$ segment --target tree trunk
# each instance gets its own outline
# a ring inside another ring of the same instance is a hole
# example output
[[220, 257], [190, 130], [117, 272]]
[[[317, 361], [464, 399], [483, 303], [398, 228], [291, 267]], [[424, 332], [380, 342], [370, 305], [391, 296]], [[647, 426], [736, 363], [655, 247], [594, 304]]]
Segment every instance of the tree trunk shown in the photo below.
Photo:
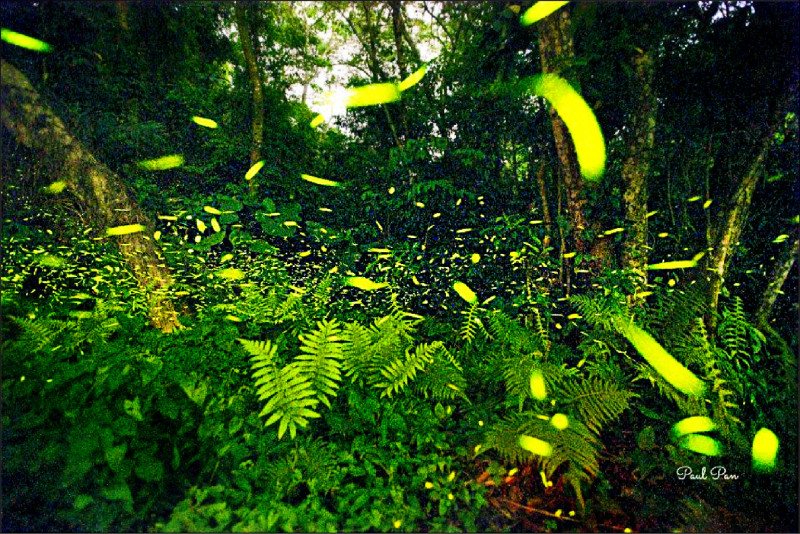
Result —
[[[391, 0], [390, 4], [392, 11], [392, 21], [399, 75], [399, 80], [405, 79], [408, 71], [403, 51], [404, 20], [403, 19], [404, 13], [402, 3], [398, 0]], [[403, 139], [408, 139], [409, 132], [405, 100], [400, 99], [399, 106], [400, 123], [402, 130], [401, 134]]]
[[[550, 232], [552, 229], [553, 223], [549, 208], [546, 192], [545, 179], [544, 180], [545, 169], [545, 165], [541, 164], [536, 174], [536, 180], [542, 204], [543, 221], [545, 226], [545, 235], [542, 244], [542, 248], [545, 249], [550, 245], [551, 241]], [[529, 163], [529, 172], [532, 173], [533, 165], [533, 153], [531, 151]]]
[[757, 326], [768, 325], [768, 321], [770, 316], [779, 291], [783, 285], [797, 258], [798, 252], [800, 249], [800, 236], [796, 230], [795, 235], [791, 246], [785, 249], [781, 256], [776, 262], [770, 282], [762, 297], [761, 303], [755, 317]]
[[[240, 2], [236, 2], [234, 7], [237, 29], [244, 56], [253, 93], [253, 105], [252, 136], [250, 152], [250, 166], [263, 159], [264, 117], [263, 90], [261, 77], [257, 62], [245, 6]], [[249, 189], [252, 193], [255, 187], [252, 179], [249, 184]]]
[[738, 242], [743, 228], [752, 198], [764, 161], [773, 141], [774, 128], [769, 128], [768, 133], [764, 136], [760, 150], [746, 175], [739, 184], [737, 189], [733, 196], [730, 207], [713, 234], [717, 236], [716, 243], [708, 261], [711, 276], [708, 301], [710, 305], [710, 312], [707, 318], [708, 330], [713, 333], [716, 325], [716, 311], [718, 307], [719, 297], [734, 249]]
[[[368, 58], [368, 67], [374, 82], [385, 82], [387, 78], [381, 67], [378, 55], [377, 45], [378, 35], [378, 27], [379, 21], [376, 20], [374, 26], [370, 10], [375, 8], [374, 2], [363, 2], [355, 5], [359, 5], [363, 8], [364, 22], [364, 27], [363, 36], [359, 32], [355, 20], [344, 12], [340, 12], [355, 36], [361, 44], [363, 49], [367, 52]], [[390, 130], [392, 139], [396, 146], [402, 151], [404, 147], [388, 109], [385, 104], [380, 104], [383, 110]]]
[[[583, 239], [582, 232], [588, 227], [584, 212], [585, 199], [584, 188], [575, 150], [566, 125], [551, 106], [549, 112], [551, 120], [565, 190], [567, 207], [577, 252], [586, 253], [591, 244]], [[539, 46], [543, 72], [558, 74], [565, 58], [570, 59], [574, 57], [573, 42], [569, 32], [570, 22], [569, 9], [562, 9], [542, 20], [539, 24]]]
[[623, 249], [623, 266], [632, 270], [637, 275], [639, 287], [644, 287], [646, 281], [647, 247], [646, 243], [647, 231], [647, 181], [654, 142], [657, 107], [657, 102], [652, 86], [654, 71], [653, 59], [648, 53], [639, 49], [633, 60], [635, 73], [639, 87], [639, 101], [636, 106], [631, 126], [632, 135], [628, 144], [628, 154], [623, 163], [621, 175], [626, 186], [624, 197], [626, 208], [626, 218], [629, 225]]
[[117, 236], [116, 239], [121, 253], [130, 267], [138, 284], [148, 295], [150, 319], [154, 326], [165, 332], [170, 332], [181, 326], [172, 302], [167, 295], [167, 290], [173, 283], [172, 275], [164, 265], [162, 255], [148, 235], [153, 231], [153, 224], [130, 195], [121, 179], [107, 167], [101, 163], [74, 137], [69, 133], [63, 123], [40, 98], [36, 90], [19, 70], [2, 60], [2, 123], [14, 136], [18, 143], [41, 152], [58, 169], [57, 174], [66, 183], [66, 187], [80, 202], [98, 229], [131, 224], [143, 224], [148, 231]]

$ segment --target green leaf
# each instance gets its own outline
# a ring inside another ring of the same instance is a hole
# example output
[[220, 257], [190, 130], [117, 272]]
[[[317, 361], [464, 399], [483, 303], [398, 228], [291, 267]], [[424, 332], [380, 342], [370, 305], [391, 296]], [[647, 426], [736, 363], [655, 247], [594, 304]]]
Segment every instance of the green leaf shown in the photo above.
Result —
[[120, 470], [121, 465], [128, 448], [128, 443], [121, 443], [123, 444], [105, 450], [105, 457], [108, 464], [111, 469], [116, 472]]
[[124, 409], [126, 413], [138, 421], [143, 421], [143, 417], [140, 410], [140, 403], [138, 395], [133, 401], [128, 400], [124, 400]]
[[199, 406], [201, 406], [207, 395], [208, 391], [208, 386], [205, 380], [197, 382], [196, 375], [193, 380], [181, 382], [181, 386], [189, 398]]
[[643, 429], [637, 436], [637, 444], [640, 449], [644, 451], [650, 451], [654, 449], [656, 445], [655, 438], [655, 432], [652, 426], [648, 426]]
[[154, 356], [146, 358], [146, 364], [141, 367], [142, 385], [145, 386], [152, 381], [162, 368], [163, 366], [163, 361], [157, 357]]
[[289, 421], [289, 417], [283, 417], [280, 422], [278, 434], [278, 438], [281, 439], [285, 433]]
[[148, 482], [160, 481], [163, 477], [164, 472], [164, 468], [161, 462], [149, 455], [143, 455], [138, 458], [134, 471], [136, 475], [140, 478]]
[[94, 502], [94, 498], [88, 495], [84, 494], [79, 494], [75, 499], [73, 506], [74, 510], [80, 511], [93, 502]]
[[101, 495], [109, 500], [115, 500], [132, 503], [133, 499], [129, 486], [125, 481], [118, 481], [112, 485], [101, 489]]
[[238, 212], [243, 208], [243, 204], [238, 199], [230, 197], [224, 196], [218, 197], [220, 209], [223, 211], [229, 211]]

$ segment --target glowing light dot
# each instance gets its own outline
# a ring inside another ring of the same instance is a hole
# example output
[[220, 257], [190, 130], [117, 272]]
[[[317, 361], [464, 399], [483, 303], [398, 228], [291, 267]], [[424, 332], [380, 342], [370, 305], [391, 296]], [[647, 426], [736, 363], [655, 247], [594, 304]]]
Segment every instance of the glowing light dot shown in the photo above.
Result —
[[779, 440], [775, 434], [770, 430], [766, 428], [761, 428], [754, 437], [752, 449], [752, 455], [753, 467], [759, 471], [770, 471], [774, 469], [776, 457], [779, 446]]
[[521, 435], [519, 439], [520, 446], [524, 449], [529, 451], [534, 454], [547, 457], [552, 454], [552, 445], [542, 440], [526, 435]]
[[545, 382], [542, 373], [540, 369], [536, 369], [531, 373], [530, 380], [530, 385], [531, 393], [534, 398], [538, 400], [544, 400], [547, 395]]
[[555, 415], [551, 418], [550, 422], [556, 429], [561, 430], [566, 429], [569, 425], [569, 421], [566, 415], [560, 413]]

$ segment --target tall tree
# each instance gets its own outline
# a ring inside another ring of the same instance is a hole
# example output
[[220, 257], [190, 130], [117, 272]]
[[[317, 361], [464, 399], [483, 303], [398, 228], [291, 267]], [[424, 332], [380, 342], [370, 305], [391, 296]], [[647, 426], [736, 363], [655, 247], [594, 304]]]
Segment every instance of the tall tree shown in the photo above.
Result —
[[[721, 292], [739, 243], [743, 237], [754, 192], [776, 145], [775, 136], [788, 112], [796, 108], [800, 82], [799, 45], [797, 32], [785, 32], [786, 24], [798, 24], [798, 5], [794, 3], [784, 5], [754, 4], [752, 11], [741, 10], [709, 26], [708, 34], [702, 36], [720, 50], [720, 60], [726, 58], [724, 75], [709, 80], [712, 98], [718, 98], [719, 91], [729, 99], [725, 127], [731, 130], [743, 130], [747, 132], [744, 143], [735, 143], [726, 138], [716, 156], [715, 170], [726, 180], [717, 179], [723, 192], [720, 214], [710, 233], [712, 251], [707, 261], [710, 270], [709, 301], [712, 310], [716, 310]], [[739, 77], [738, 83], [733, 84], [729, 78]], [[711, 315], [708, 319], [713, 326], [715, 315]], [[771, 50], [766, 56], [763, 50]], [[721, 165], [727, 162], [727, 169]]]
[[[777, 112], [775, 117], [762, 137], [760, 149], [751, 163], [748, 170], [739, 182], [726, 211], [710, 235], [715, 236], [712, 252], [708, 261], [712, 274], [709, 292], [709, 301], [712, 311], [716, 311], [721, 291], [730, 265], [731, 259], [739, 243], [755, 189], [762, 172], [766, 158], [773, 143], [773, 137], [783, 113]], [[711, 325], [716, 324], [713, 313], [709, 318]], [[788, 93], [787, 102], [779, 108], [782, 112], [788, 104]]]
[[[252, 92], [253, 111], [252, 116], [252, 136], [250, 150], [250, 166], [263, 159], [264, 123], [264, 100], [262, 80], [253, 43], [253, 38], [250, 28], [246, 6], [238, 0], [234, 6], [237, 31], [242, 48]], [[253, 181], [250, 180], [250, 190], [253, 191]]]
[[[589, 251], [590, 243], [581, 236], [584, 230], [589, 229], [584, 209], [586, 202], [583, 180], [581, 176], [574, 147], [566, 125], [552, 106], [549, 111], [560, 166], [559, 168], [566, 195], [566, 205], [574, 236], [576, 251], [584, 253]], [[560, 74], [566, 65], [574, 60], [573, 42], [570, 30], [570, 12], [568, 8], [562, 8], [539, 22], [539, 47], [542, 72]]]
[[152, 232], [153, 224], [128, 192], [123, 181], [105, 165], [98, 161], [66, 128], [64, 124], [41, 99], [38, 93], [23, 74], [9, 63], [2, 59], [2, 124], [20, 144], [39, 151], [60, 171], [56, 174], [66, 183], [66, 189], [78, 199], [98, 229], [104, 230], [112, 227], [135, 224], [144, 225], [148, 231], [120, 235], [115, 238], [121, 252], [139, 285], [149, 296], [149, 313], [152, 324], [164, 332], [171, 332], [180, 326], [173, 303], [167, 296], [167, 291], [173, 283], [172, 275], [164, 265], [163, 258], [148, 234]]
[[654, 75], [654, 62], [650, 53], [641, 49], [636, 49], [633, 59], [633, 65], [639, 91], [639, 95], [631, 122], [627, 156], [623, 162], [621, 173], [625, 187], [624, 197], [626, 212], [626, 220], [629, 226], [624, 245], [623, 256], [623, 265], [635, 272], [642, 287], [646, 281], [647, 245], [647, 182], [655, 136], [657, 103], [652, 84]]
[[800, 249], [800, 239], [799, 232], [795, 230], [791, 245], [785, 249], [774, 265], [769, 284], [764, 292], [758, 309], [755, 315], [756, 323], [761, 326], [767, 326], [773, 308], [777, 297], [789, 274], [797, 259], [798, 253]]

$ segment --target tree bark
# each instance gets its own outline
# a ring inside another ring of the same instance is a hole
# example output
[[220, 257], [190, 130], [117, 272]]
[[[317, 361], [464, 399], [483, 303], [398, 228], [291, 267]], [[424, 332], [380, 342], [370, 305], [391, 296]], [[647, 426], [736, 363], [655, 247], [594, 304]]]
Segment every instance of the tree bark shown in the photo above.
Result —
[[800, 247], [800, 236], [796, 230], [792, 245], [785, 250], [777, 261], [773, 270], [770, 283], [764, 293], [758, 310], [755, 315], [756, 323], [758, 326], [767, 325], [779, 291], [783, 285], [797, 258]]
[[[544, 177], [545, 169], [545, 165], [541, 164], [536, 174], [536, 179], [542, 204], [543, 219], [545, 227], [545, 235], [542, 244], [543, 249], [546, 249], [551, 243], [550, 231], [552, 230], [553, 223], [549, 208], [546, 192], [546, 186]], [[533, 153], [531, 151], [529, 163], [529, 172], [531, 172], [533, 167]]]
[[631, 126], [632, 135], [628, 145], [628, 154], [623, 163], [621, 175], [626, 186], [624, 197], [626, 209], [626, 218], [629, 225], [623, 249], [623, 266], [633, 271], [638, 279], [638, 285], [643, 288], [646, 283], [647, 245], [647, 180], [653, 150], [657, 108], [657, 102], [652, 85], [654, 74], [653, 60], [649, 53], [638, 49], [633, 59], [635, 73], [639, 87], [639, 100], [636, 105]]
[[707, 324], [709, 331], [713, 332], [716, 325], [716, 311], [718, 307], [719, 296], [727, 273], [731, 258], [734, 253], [744, 225], [755, 188], [765, 159], [773, 141], [775, 126], [769, 128], [762, 141], [759, 152], [745, 176], [738, 185], [737, 189], [733, 196], [730, 207], [713, 234], [717, 238], [708, 262], [709, 268], [711, 272], [708, 301], [710, 305], [710, 312], [707, 318]]
[[78, 199], [98, 229], [131, 224], [143, 224], [148, 231], [117, 236], [116, 241], [139, 286], [148, 296], [150, 320], [154, 326], [167, 333], [181, 327], [173, 303], [167, 296], [167, 290], [173, 283], [173, 278], [158, 249], [148, 235], [153, 231], [153, 224], [128, 192], [122, 180], [106, 166], [98, 161], [66, 128], [64, 124], [41, 99], [38, 93], [23, 73], [2, 59], [2, 103], [1, 110], [3, 126], [13, 134], [18, 143], [41, 152], [58, 169], [57, 174], [65, 182], [67, 190]]
[[[240, 2], [236, 2], [234, 7], [237, 29], [245, 60], [249, 78], [252, 87], [253, 99], [252, 138], [250, 152], [250, 166], [263, 159], [264, 117], [264, 103], [262, 80], [258, 66], [245, 6]], [[254, 189], [253, 180], [249, 181], [249, 189], [252, 193]]]
[[[403, 51], [403, 35], [405, 31], [403, 18], [404, 14], [404, 8], [399, 0], [391, 0], [390, 4], [392, 11], [392, 24], [395, 43], [397, 63], [399, 74], [399, 80], [405, 79], [408, 71]], [[408, 140], [409, 132], [405, 100], [401, 100], [398, 104], [399, 108], [400, 122], [402, 130], [401, 134], [403, 139]]]
[[[575, 242], [577, 252], [586, 253], [591, 245], [582, 237], [582, 231], [589, 227], [583, 210], [586, 203], [583, 183], [579, 168], [575, 151], [568, 129], [553, 107], [549, 111], [563, 180], [566, 196], [566, 202]], [[543, 72], [558, 74], [565, 59], [574, 58], [573, 42], [569, 32], [570, 22], [569, 9], [562, 9], [542, 20], [539, 24], [539, 46]]]

